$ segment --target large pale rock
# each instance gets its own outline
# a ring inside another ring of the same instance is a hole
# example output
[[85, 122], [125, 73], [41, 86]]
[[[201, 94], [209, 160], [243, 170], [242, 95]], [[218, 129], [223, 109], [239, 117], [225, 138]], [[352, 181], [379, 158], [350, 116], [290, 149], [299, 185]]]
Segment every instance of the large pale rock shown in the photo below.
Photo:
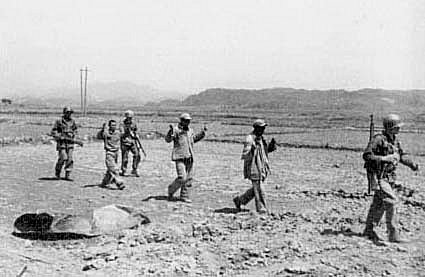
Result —
[[16, 234], [38, 234], [42, 235], [57, 234], [72, 234], [89, 236], [93, 236], [136, 227], [142, 224], [146, 224], [150, 222], [148, 218], [133, 208], [128, 206], [118, 205], [110, 205], [93, 210], [90, 214], [84, 215], [51, 215], [47, 213], [39, 213], [41, 214], [30, 213], [22, 215], [15, 220], [14, 227]]

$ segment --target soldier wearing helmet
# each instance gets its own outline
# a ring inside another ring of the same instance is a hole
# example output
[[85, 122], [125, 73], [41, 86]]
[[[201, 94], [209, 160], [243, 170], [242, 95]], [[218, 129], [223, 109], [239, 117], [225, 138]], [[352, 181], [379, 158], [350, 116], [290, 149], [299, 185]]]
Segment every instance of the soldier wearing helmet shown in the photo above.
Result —
[[400, 128], [403, 124], [399, 116], [395, 114], [390, 114], [383, 118], [383, 125], [384, 129], [382, 133], [375, 135], [366, 148], [363, 154], [363, 158], [365, 161], [365, 167], [372, 171], [372, 180], [371, 184], [374, 191], [374, 197], [367, 216], [366, 225], [363, 235], [370, 239], [375, 240], [379, 240], [379, 238], [373, 229], [380, 221], [384, 213], [386, 213], [386, 222], [389, 242], [403, 242], [399, 235], [396, 216], [396, 205], [398, 201], [397, 197], [393, 189], [396, 181], [396, 169], [399, 163], [407, 166], [416, 172], [419, 169], [418, 165], [411, 160], [407, 152], [405, 152], [396, 136], [399, 132]]
[[71, 117], [73, 110], [67, 106], [63, 108], [63, 114], [61, 118], [55, 121], [54, 125], [51, 131], [51, 135], [56, 139], [57, 143], [58, 159], [55, 168], [55, 174], [56, 178], [60, 179], [61, 171], [64, 166], [65, 174], [65, 180], [73, 181], [70, 177], [71, 172], [73, 168], [73, 158], [74, 142], [72, 141], [75, 137], [77, 132], [77, 126], [75, 122]]
[[131, 174], [134, 176], [139, 177], [138, 168], [141, 159], [140, 154], [139, 148], [137, 147], [136, 140], [136, 133], [138, 129], [136, 124], [133, 120], [134, 116], [134, 112], [130, 110], [125, 111], [125, 118], [120, 127], [121, 134], [121, 149], [122, 159], [121, 170], [120, 175], [125, 177], [128, 164], [129, 152], [133, 153], [133, 158], [132, 169]]
[[180, 196], [179, 200], [186, 202], [191, 202], [188, 193], [188, 187], [190, 187], [192, 178], [193, 160], [193, 144], [204, 138], [207, 130], [206, 125], [201, 132], [194, 134], [193, 130], [189, 127], [192, 117], [187, 113], [182, 113], [179, 118], [180, 122], [175, 128], [172, 124], [165, 138], [166, 143], [174, 142], [174, 146], [172, 152], [172, 161], [174, 161], [176, 166], [177, 177], [168, 188], [168, 198], [170, 201], [174, 200], [173, 194], [180, 188]]

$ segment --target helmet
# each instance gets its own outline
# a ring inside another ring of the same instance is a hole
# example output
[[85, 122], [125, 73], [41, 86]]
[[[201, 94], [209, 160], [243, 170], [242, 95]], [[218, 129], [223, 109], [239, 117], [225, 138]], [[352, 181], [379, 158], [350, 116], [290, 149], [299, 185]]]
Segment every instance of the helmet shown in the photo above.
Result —
[[134, 116], [134, 112], [130, 110], [125, 111], [125, 115], [124, 113], [125, 117], [133, 118], [132, 117]]
[[258, 119], [254, 121], [253, 125], [254, 129], [256, 127], [266, 127], [268, 124], [262, 119]]
[[66, 105], [63, 109], [63, 114], [68, 113], [73, 113], [74, 112], [71, 107], [67, 106]]
[[401, 117], [395, 114], [389, 114], [383, 118], [383, 127], [386, 129], [390, 129], [395, 127], [399, 127], [403, 126], [403, 123], [401, 121]]
[[180, 120], [190, 120], [192, 119], [189, 113], [182, 113], [179, 117]]

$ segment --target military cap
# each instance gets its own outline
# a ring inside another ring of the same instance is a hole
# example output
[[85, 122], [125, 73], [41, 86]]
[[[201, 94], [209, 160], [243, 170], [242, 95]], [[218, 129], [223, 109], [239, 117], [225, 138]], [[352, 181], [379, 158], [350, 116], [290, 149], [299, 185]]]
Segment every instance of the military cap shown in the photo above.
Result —
[[254, 129], [256, 127], [265, 127], [269, 125], [262, 119], [258, 119], [254, 121], [253, 125]]
[[65, 106], [63, 109], [63, 114], [68, 113], [73, 113], [74, 112], [72, 108], [68, 106]]
[[125, 117], [132, 117], [130, 118], [134, 117], [134, 112], [130, 110], [125, 111], [125, 115], [124, 113]]
[[389, 114], [383, 118], [383, 126], [385, 129], [389, 129], [397, 127], [400, 127], [404, 125], [401, 121], [401, 117], [395, 114]]
[[189, 113], [182, 113], [179, 117], [180, 120], [190, 120], [192, 119]]

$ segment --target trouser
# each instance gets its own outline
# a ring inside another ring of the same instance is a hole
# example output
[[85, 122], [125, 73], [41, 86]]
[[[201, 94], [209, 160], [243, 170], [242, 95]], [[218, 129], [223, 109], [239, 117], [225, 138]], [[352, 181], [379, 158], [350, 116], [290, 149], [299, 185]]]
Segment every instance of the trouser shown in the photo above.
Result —
[[134, 155], [133, 156], [132, 170], [136, 172], [141, 159], [140, 154], [140, 152], [135, 143], [133, 143], [130, 145], [123, 144], [121, 145], [122, 157], [122, 163], [121, 168], [123, 173], [127, 168], [129, 155], [129, 151], [130, 152]]
[[56, 175], [59, 175], [63, 167], [66, 172], [71, 172], [73, 168], [73, 148], [60, 148], [56, 151], [58, 151], [58, 159], [55, 168]]
[[246, 205], [247, 204], [254, 198], [257, 212], [262, 212], [267, 211], [267, 207], [263, 188], [263, 184], [264, 183], [259, 180], [252, 180], [252, 187], [239, 197], [239, 200], [242, 205]]
[[180, 189], [180, 197], [183, 198], [189, 198], [188, 186], [188, 183], [192, 181], [193, 158], [187, 158], [185, 159], [176, 160], [175, 162], [177, 175], [177, 177], [168, 187], [168, 195], [171, 196], [179, 189]]
[[105, 186], [111, 183], [119, 184], [123, 183], [121, 179], [118, 177], [119, 171], [117, 163], [118, 163], [118, 152], [106, 152], [105, 160], [106, 168], [106, 172], [102, 182], [102, 186]]
[[385, 212], [385, 214], [387, 229], [390, 234], [397, 232], [396, 210], [396, 206], [398, 199], [392, 188], [394, 185], [394, 183], [388, 183], [381, 180], [380, 189], [375, 191], [371, 206], [370, 206], [366, 221], [366, 230], [373, 230], [374, 226], [378, 225]]

